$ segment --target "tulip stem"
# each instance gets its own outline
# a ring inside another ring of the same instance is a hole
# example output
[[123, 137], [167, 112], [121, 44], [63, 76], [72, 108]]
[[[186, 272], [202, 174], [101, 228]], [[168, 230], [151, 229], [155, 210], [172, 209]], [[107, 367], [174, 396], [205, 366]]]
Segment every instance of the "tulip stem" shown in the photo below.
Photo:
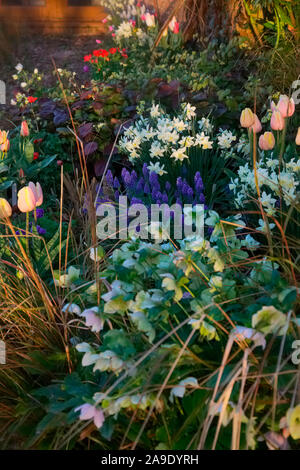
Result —
[[26, 250], [28, 256], [29, 254], [29, 212], [26, 212]]

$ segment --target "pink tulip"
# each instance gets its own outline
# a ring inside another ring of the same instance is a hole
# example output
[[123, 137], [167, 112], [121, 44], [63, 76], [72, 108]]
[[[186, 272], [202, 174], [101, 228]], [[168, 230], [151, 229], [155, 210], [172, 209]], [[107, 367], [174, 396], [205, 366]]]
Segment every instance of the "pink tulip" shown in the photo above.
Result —
[[21, 128], [20, 133], [22, 137], [28, 137], [29, 135], [29, 130], [28, 125], [26, 121], [22, 121], [21, 126]]
[[43, 194], [42, 189], [39, 183], [36, 183], [36, 186], [34, 183], [30, 182], [29, 183], [29, 187], [32, 191], [34, 194], [34, 195], [36, 202], [36, 207], [39, 207], [43, 202]]
[[280, 111], [281, 114], [283, 118], [290, 117], [294, 114], [295, 110], [295, 104], [293, 98], [290, 99], [287, 95], [280, 95], [279, 101], [277, 105], [277, 110]]
[[277, 108], [277, 107], [274, 101], [272, 101], [271, 104], [271, 108], [272, 112], [276, 110]]
[[272, 132], [265, 132], [264, 134], [260, 136], [259, 141], [259, 147], [263, 150], [271, 150], [274, 148], [275, 144], [275, 140], [274, 136]]
[[274, 110], [272, 114], [271, 121], [271, 127], [272, 129], [277, 131], [279, 130], [283, 130], [285, 123], [284, 124], [284, 119], [280, 111], [276, 110]]
[[255, 124], [255, 116], [251, 109], [249, 108], [245, 108], [242, 112], [240, 118], [240, 122], [241, 126], [245, 128], [249, 128], [253, 125]]
[[5, 219], [11, 217], [12, 213], [12, 209], [10, 205], [6, 199], [2, 198], [0, 198], [0, 219]]
[[34, 210], [36, 206], [36, 201], [34, 193], [30, 187], [28, 186], [27, 186], [23, 188], [18, 192], [18, 207], [21, 212], [25, 213], [30, 212]]
[[298, 127], [298, 130], [295, 141], [296, 143], [296, 145], [300, 145], [300, 127]]
[[254, 116], [254, 123], [251, 127], [251, 128], [255, 134], [256, 133], [257, 133], [261, 132], [262, 128], [261, 122], [260, 121], [257, 115], [255, 113]]

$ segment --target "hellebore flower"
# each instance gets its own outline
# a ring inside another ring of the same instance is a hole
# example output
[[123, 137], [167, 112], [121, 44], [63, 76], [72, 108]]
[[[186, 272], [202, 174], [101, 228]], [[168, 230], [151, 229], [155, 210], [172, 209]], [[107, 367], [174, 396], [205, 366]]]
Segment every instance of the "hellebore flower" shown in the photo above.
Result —
[[32, 189], [28, 186], [27, 186], [23, 188], [18, 192], [18, 207], [21, 212], [25, 213], [30, 212], [34, 210], [36, 206], [36, 200], [35, 195]]
[[274, 130], [283, 130], [284, 126], [284, 119], [282, 115], [279, 110], [274, 110], [272, 114], [271, 121], [271, 128]]
[[101, 428], [105, 420], [104, 415], [102, 410], [98, 409], [94, 406], [86, 403], [78, 407], [74, 410], [75, 412], [80, 411], [80, 414], [79, 419], [83, 421], [93, 419], [95, 425], [98, 429]]
[[245, 108], [242, 112], [240, 118], [240, 122], [241, 126], [245, 128], [249, 128], [253, 125], [255, 124], [255, 116], [251, 109], [249, 108]]
[[263, 150], [271, 150], [274, 148], [275, 144], [275, 140], [274, 136], [272, 132], [265, 132], [264, 134], [260, 136], [259, 141], [259, 147]]
[[28, 137], [29, 135], [29, 130], [28, 125], [26, 121], [22, 121], [21, 126], [20, 133], [22, 137]]
[[256, 329], [260, 331], [266, 335], [275, 333], [275, 332], [279, 335], [283, 335], [287, 327], [286, 322], [286, 315], [278, 310], [273, 306], [263, 306], [256, 314], [252, 316], [252, 328]]
[[86, 327], [87, 326], [91, 327], [91, 331], [96, 332], [100, 332], [103, 328], [104, 324], [104, 320], [102, 319], [97, 315], [95, 314], [99, 313], [99, 308], [97, 307], [93, 307], [85, 310], [79, 315], [85, 318]]
[[3, 219], [11, 217], [12, 213], [12, 209], [10, 205], [6, 199], [2, 198], [0, 198], [0, 219]]

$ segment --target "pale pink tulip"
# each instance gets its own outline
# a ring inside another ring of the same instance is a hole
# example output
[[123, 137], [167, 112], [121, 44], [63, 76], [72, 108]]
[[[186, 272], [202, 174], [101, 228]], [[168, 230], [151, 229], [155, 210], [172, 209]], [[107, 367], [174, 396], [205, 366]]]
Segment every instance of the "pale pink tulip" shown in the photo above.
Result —
[[249, 108], [245, 108], [242, 112], [240, 118], [240, 123], [242, 127], [246, 128], [250, 128], [255, 122], [255, 116], [251, 109]]
[[271, 121], [271, 127], [272, 129], [277, 131], [279, 130], [283, 130], [285, 123], [284, 124], [284, 119], [280, 111], [276, 110], [274, 110], [272, 114]]
[[0, 219], [3, 219], [11, 217], [12, 213], [12, 209], [10, 205], [6, 199], [2, 198], [0, 198]]
[[295, 141], [296, 143], [296, 145], [300, 145], [300, 127], [298, 127], [298, 130]]
[[277, 110], [280, 111], [281, 114], [283, 118], [290, 117], [294, 114], [295, 110], [295, 104], [293, 98], [290, 99], [287, 95], [280, 95], [279, 101], [277, 105]]
[[260, 136], [259, 141], [259, 147], [263, 150], [271, 150], [274, 148], [275, 144], [275, 139], [273, 134], [271, 133], [273, 132], [265, 132], [264, 134]]
[[257, 115], [255, 113], [254, 116], [254, 123], [251, 127], [251, 128], [255, 134], [256, 133], [257, 133], [261, 132], [262, 128], [261, 122], [260, 121]]
[[42, 205], [43, 201], [43, 192], [40, 183], [37, 182], [36, 185], [34, 183], [30, 182], [29, 183], [29, 187], [33, 192], [35, 197], [36, 203], [36, 207], [38, 207]]
[[21, 212], [25, 213], [30, 212], [34, 210], [36, 206], [36, 201], [34, 193], [30, 187], [28, 186], [27, 186], [23, 188], [18, 192], [18, 207]]

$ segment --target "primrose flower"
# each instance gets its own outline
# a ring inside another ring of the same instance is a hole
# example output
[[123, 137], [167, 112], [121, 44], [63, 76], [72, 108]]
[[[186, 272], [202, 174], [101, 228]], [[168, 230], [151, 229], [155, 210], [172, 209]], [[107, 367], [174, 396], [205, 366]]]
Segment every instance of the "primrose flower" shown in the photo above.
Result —
[[38, 207], [42, 205], [43, 201], [43, 194], [42, 189], [40, 183], [37, 182], [36, 185], [34, 183], [30, 182], [29, 183], [29, 187], [33, 192], [35, 197], [36, 203], [36, 207]]
[[293, 408], [288, 410], [287, 415], [287, 422], [291, 436], [294, 440], [300, 439], [300, 404]]
[[34, 192], [32, 190], [29, 186], [27, 186], [23, 188], [18, 192], [18, 207], [21, 212], [25, 213], [30, 212], [34, 210], [36, 206], [36, 200]]
[[242, 112], [240, 118], [240, 122], [241, 126], [245, 128], [249, 128], [255, 124], [255, 116], [251, 109], [249, 108], [245, 108]]
[[0, 219], [3, 219], [11, 217], [12, 213], [12, 209], [10, 205], [6, 199], [2, 198], [0, 198]]
[[23, 137], [28, 137], [29, 135], [29, 130], [28, 125], [26, 121], [22, 121], [21, 126], [20, 135]]
[[290, 117], [294, 114], [295, 110], [295, 103], [292, 97], [291, 99], [286, 95], [280, 95], [279, 101], [276, 108], [281, 114], [283, 118]]
[[298, 130], [295, 141], [298, 146], [300, 145], [300, 127], [298, 127]]
[[274, 130], [283, 130], [284, 126], [284, 119], [280, 111], [276, 110], [274, 110], [272, 114], [271, 121], [271, 128]]
[[103, 412], [101, 409], [98, 409], [94, 406], [86, 403], [78, 407], [73, 411], [77, 412], [80, 411], [80, 414], [79, 419], [82, 421], [93, 419], [95, 425], [98, 429], [101, 428], [105, 420]]
[[275, 144], [275, 140], [274, 136], [272, 132], [265, 132], [264, 134], [260, 136], [259, 141], [259, 147], [263, 150], [271, 150], [274, 148]]

